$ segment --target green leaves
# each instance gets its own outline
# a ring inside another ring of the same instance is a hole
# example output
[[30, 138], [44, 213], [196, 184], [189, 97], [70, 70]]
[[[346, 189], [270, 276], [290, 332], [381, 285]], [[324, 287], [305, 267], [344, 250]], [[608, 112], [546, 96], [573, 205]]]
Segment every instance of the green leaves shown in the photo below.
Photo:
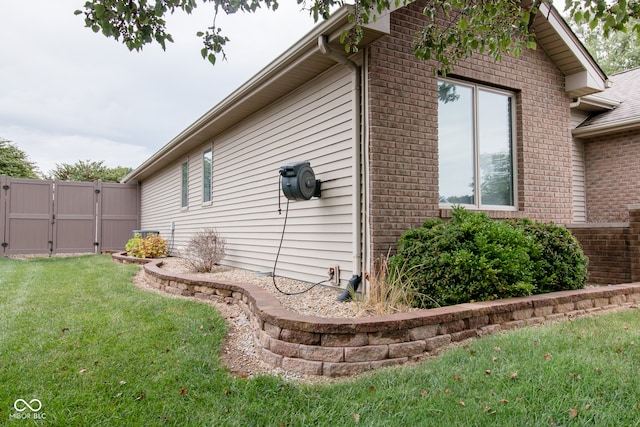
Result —
[[118, 166], [114, 168], [110, 168], [104, 165], [104, 161], [85, 161], [81, 160], [73, 164], [64, 163], [56, 164], [56, 167], [48, 173], [53, 179], [69, 181], [94, 181], [99, 179], [105, 182], [118, 182], [123, 178], [131, 171], [131, 167], [126, 167]]
[[[424, 6], [423, 13], [427, 19], [423, 28], [417, 35], [413, 51], [418, 58], [436, 61], [435, 70], [445, 75], [451, 72], [459, 60], [470, 57], [474, 52], [487, 53], [498, 61], [505, 55], [519, 55], [526, 49], [536, 49], [535, 36], [531, 27], [541, 2], [550, 2], [550, 0], [536, 0], [532, 2], [523, 2], [507, 0], [480, 0], [473, 2], [457, 0], [431, 0]], [[174, 42], [163, 17], [178, 10], [190, 14], [198, 5], [197, 0], [137, 0], [87, 0], [82, 10], [76, 10], [75, 15], [84, 15], [86, 27], [122, 42], [131, 50], [141, 50], [145, 45], [156, 42], [165, 50], [167, 42]], [[566, 9], [575, 21], [587, 23], [592, 29], [601, 24], [605, 38], [612, 31], [634, 31], [640, 39], [640, 25], [629, 21], [640, 16], [640, 1], [619, 0], [608, 4], [606, 0], [566, 0]], [[224, 48], [229, 40], [215, 24], [218, 10], [230, 15], [240, 11], [251, 13], [262, 7], [275, 11], [279, 8], [277, 0], [201, 0], [202, 4], [213, 3], [215, 10], [212, 24], [206, 31], [197, 33], [203, 40], [202, 57], [213, 64], [220, 55], [225, 59]], [[357, 52], [363, 36], [362, 26], [370, 22], [375, 22], [376, 18], [393, 5], [397, 7], [407, 5], [407, 0], [360, 0], [355, 3], [354, 10], [349, 19], [352, 25], [342, 31], [341, 40], [347, 52]], [[328, 18], [332, 10], [344, 3], [340, 0], [296, 0], [316, 21]]]
[[96, 4], [94, 8], [95, 15], [97, 19], [103, 19], [105, 14], [106, 9], [105, 9], [104, 5], [100, 4]]
[[437, 62], [436, 70], [445, 75], [451, 72], [458, 61], [471, 56], [474, 52], [487, 53], [499, 61], [504, 54], [518, 56], [526, 48], [535, 48], [535, 36], [530, 29], [533, 18], [537, 12], [536, 7], [519, 2], [497, 1], [486, 1], [472, 2], [431, 0], [422, 12], [429, 20], [418, 36], [414, 51], [417, 57], [428, 60], [433, 59]]
[[37, 179], [39, 171], [35, 163], [30, 160], [27, 154], [16, 145], [10, 141], [1, 137], [0, 138], [0, 175], [4, 174], [10, 177], [19, 178], [28, 178]]
[[156, 258], [169, 255], [168, 242], [159, 235], [147, 235], [146, 237], [142, 237], [140, 233], [136, 233], [126, 244], [125, 248], [128, 256], [131, 256], [139, 258]]
[[451, 220], [445, 224], [439, 221], [428, 221], [423, 227], [409, 230], [403, 234], [398, 244], [397, 254], [391, 258], [389, 264], [391, 273], [403, 269], [405, 273], [405, 283], [425, 295], [423, 309], [475, 301], [484, 301], [549, 292], [582, 288], [586, 280], [586, 259], [574, 237], [565, 229], [556, 225], [533, 222], [529, 220], [509, 221], [495, 221], [483, 213], [466, 211], [462, 208], [455, 208]]
[[600, 27], [605, 38], [614, 32], [626, 32], [630, 30], [636, 33], [640, 39], [640, 30], [633, 20], [640, 18], [640, 2], [636, 1], [619, 0], [614, 2], [608, 2], [604, 0], [566, 0], [565, 5], [565, 11], [573, 20], [578, 25], [588, 24], [589, 28], [593, 30]]

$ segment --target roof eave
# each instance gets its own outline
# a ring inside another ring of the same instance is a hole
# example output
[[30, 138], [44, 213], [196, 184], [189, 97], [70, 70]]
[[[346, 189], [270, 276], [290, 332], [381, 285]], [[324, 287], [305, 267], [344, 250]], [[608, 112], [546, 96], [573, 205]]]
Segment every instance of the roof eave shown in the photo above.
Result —
[[546, 51], [545, 44], [549, 45], [553, 44], [553, 48], [548, 49], [548, 53], [552, 60], [558, 64], [565, 77], [565, 91], [572, 97], [576, 98], [604, 91], [610, 85], [607, 76], [577, 37], [562, 17], [556, 8], [549, 4], [544, 2], [540, 5], [538, 18], [544, 21], [537, 21], [542, 24], [546, 23], [554, 30], [549, 42], [545, 40], [541, 44]]
[[[347, 56], [338, 39], [342, 30], [353, 24], [349, 22], [348, 16], [353, 10], [353, 6], [347, 5], [335, 11], [330, 18], [320, 23], [291, 47], [175, 137], [123, 179], [124, 182], [140, 180], [150, 175], [160, 168], [183, 156], [189, 151], [211, 140], [218, 134], [265, 107], [287, 93], [295, 89], [297, 84], [311, 78], [312, 73], [318, 73], [335, 65], [334, 61], [322, 54], [318, 49], [317, 40], [320, 35], [328, 36], [330, 45]], [[388, 25], [385, 20], [378, 20], [375, 24], [366, 26], [363, 46], [389, 32]]]
[[572, 130], [572, 135], [575, 137], [587, 139], [631, 130], [640, 129], [640, 116], [636, 116], [620, 120], [594, 125], [589, 125], [582, 127], [578, 127]]

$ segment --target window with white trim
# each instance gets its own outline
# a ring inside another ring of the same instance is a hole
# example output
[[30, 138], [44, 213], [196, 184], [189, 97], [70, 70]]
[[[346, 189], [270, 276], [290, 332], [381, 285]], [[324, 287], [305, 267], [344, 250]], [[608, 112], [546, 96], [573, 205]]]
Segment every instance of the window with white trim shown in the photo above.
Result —
[[203, 152], [203, 156], [202, 159], [203, 163], [202, 167], [203, 173], [203, 202], [210, 202], [212, 198], [212, 149], [208, 149]]
[[445, 207], [459, 205], [485, 209], [512, 209], [516, 208], [515, 173], [515, 93], [509, 92], [471, 83], [441, 79], [438, 83], [438, 139], [439, 161], [439, 185], [440, 205]]
[[188, 207], [188, 171], [189, 173], [188, 161], [184, 161], [181, 166], [181, 207], [184, 208]]

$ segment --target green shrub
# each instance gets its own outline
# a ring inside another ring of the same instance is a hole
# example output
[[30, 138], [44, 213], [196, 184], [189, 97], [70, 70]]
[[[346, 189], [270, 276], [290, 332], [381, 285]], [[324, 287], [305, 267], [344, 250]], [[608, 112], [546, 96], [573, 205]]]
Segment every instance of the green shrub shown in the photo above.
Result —
[[583, 288], [587, 278], [587, 268], [588, 260], [581, 249], [577, 240], [566, 228], [550, 223], [534, 222], [528, 219], [508, 221], [514, 226], [522, 229], [534, 238], [538, 245], [539, 249], [531, 254], [533, 266], [533, 278], [537, 288], [537, 293], [543, 293], [577, 289]]
[[427, 220], [423, 227], [409, 230], [403, 234], [398, 243], [398, 252], [390, 259], [390, 271], [395, 271], [404, 265], [403, 271], [412, 272], [406, 276], [407, 285], [424, 293], [421, 307], [428, 308], [477, 301], [486, 301], [566, 289], [576, 289], [583, 286], [586, 279], [586, 259], [576, 241], [568, 231], [552, 224], [539, 224], [528, 220], [516, 221], [494, 221], [484, 213], [470, 212], [460, 208], [454, 208], [451, 221], [445, 223], [439, 220]]
[[143, 238], [140, 233], [136, 233], [133, 238], [128, 241], [125, 247], [128, 256], [131, 256], [139, 258], [156, 258], [168, 255], [169, 251], [167, 241], [159, 235], [154, 235], [150, 234]]

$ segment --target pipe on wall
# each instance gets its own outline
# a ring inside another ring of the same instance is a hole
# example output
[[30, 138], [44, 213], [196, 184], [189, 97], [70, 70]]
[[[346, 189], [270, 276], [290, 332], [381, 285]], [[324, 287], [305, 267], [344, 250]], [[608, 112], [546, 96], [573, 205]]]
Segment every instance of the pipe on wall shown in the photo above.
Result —
[[352, 73], [353, 95], [353, 103], [354, 143], [352, 149], [352, 177], [354, 189], [354, 198], [352, 206], [352, 234], [353, 274], [360, 276], [362, 271], [361, 214], [361, 173], [360, 169], [361, 159], [361, 71], [359, 66], [351, 60], [337, 53], [328, 46], [328, 36], [322, 35], [318, 37], [318, 45], [320, 52], [338, 63], [343, 65], [350, 69]]

